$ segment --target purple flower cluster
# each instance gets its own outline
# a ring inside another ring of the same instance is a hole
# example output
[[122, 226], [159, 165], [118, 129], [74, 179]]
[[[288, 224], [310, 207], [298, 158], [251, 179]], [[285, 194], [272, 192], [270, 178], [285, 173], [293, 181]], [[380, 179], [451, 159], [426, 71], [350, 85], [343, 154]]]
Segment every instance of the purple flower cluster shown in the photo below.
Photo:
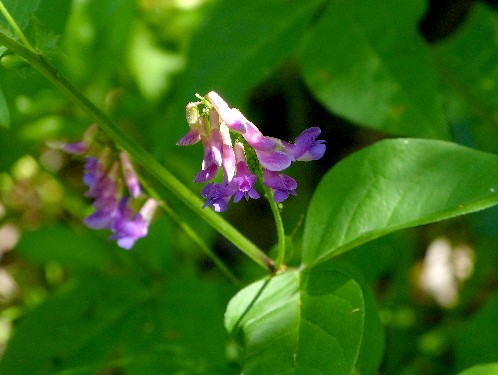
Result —
[[[204, 156], [201, 169], [193, 181], [201, 183], [213, 180], [217, 175], [220, 168], [224, 171], [222, 182], [210, 182], [202, 190], [202, 196], [207, 199], [203, 207], [210, 206], [217, 212], [225, 211], [231, 198], [237, 203], [244, 197], [246, 200], [250, 198], [257, 199], [261, 197], [254, 187], [258, 177], [252, 173], [247, 161], [245, 147], [243, 143], [239, 141], [232, 143], [230, 131], [242, 136], [245, 144], [253, 149], [260, 166], [250, 166], [260, 170], [264, 185], [270, 188], [273, 193], [273, 199], [279, 203], [284, 201], [291, 195], [296, 195], [297, 183], [292, 177], [279, 173], [288, 167], [295, 161], [308, 161], [321, 159], [326, 149], [325, 141], [317, 139], [321, 131], [317, 126], [305, 130], [296, 138], [294, 143], [288, 143], [276, 138], [266, 136], [236, 108], [230, 108], [226, 102], [215, 92], [209, 92], [203, 101], [187, 104], [187, 119], [190, 128], [187, 134], [178, 141], [176, 145], [185, 146], [201, 141], [204, 147]], [[208, 110], [200, 112], [198, 106], [203, 103]]]
[[[134, 212], [132, 208], [132, 201], [140, 197], [142, 193], [138, 178], [128, 155], [123, 151], [119, 153], [119, 160], [112, 160], [110, 149], [105, 148], [98, 157], [88, 155], [93, 138], [96, 131], [96, 126], [92, 125], [85, 134], [82, 141], [74, 143], [65, 144], [62, 149], [71, 154], [82, 155], [86, 154], [85, 170], [83, 180], [88, 189], [84, 196], [93, 199], [94, 212], [84, 219], [84, 224], [93, 229], [109, 229], [114, 233], [109, 239], [116, 240], [118, 245], [127, 250], [131, 249], [137, 240], [147, 235], [149, 225], [158, 202], [149, 197], [138, 212]], [[126, 187], [127, 192], [123, 192], [123, 182]]]

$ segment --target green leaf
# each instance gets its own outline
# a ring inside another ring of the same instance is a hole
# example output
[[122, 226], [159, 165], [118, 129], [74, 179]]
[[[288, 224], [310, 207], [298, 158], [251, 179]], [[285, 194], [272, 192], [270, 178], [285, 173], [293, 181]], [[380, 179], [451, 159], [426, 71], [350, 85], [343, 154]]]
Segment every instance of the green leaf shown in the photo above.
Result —
[[[459, 30], [451, 37], [435, 45], [433, 50], [444, 79], [449, 85], [456, 90], [458, 95], [476, 115], [493, 126], [492, 140], [496, 138], [496, 126], [498, 110], [498, 103], [495, 99], [498, 95], [498, 71], [495, 66], [498, 59], [498, 40], [496, 36], [496, 14], [491, 8], [480, 4], [475, 4], [467, 20]], [[467, 117], [459, 120], [469, 120]], [[492, 143], [492, 147], [495, 147], [496, 143]]]
[[365, 312], [363, 334], [360, 351], [359, 353], [357, 362], [355, 366], [359, 374], [364, 375], [374, 375], [378, 374], [378, 370], [382, 361], [385, 347], [385, 333], [379, 316], [378, 307], [373, 291], [366, 285], [362, 285], [362, 290], [364, 298]]
[[[26, 27], [34, 15], [37, 8], [41, 0], [2, 0], [3, 3], [20, 28], [22, 29]], [[7, 26], [10, 30], [10, 25], [2, 14], [0, 12], [0, 24]]]
[[356, 123], [392, 134], [434, 138], [448, 138], [448, 133], [438, 101], [437, 77], [429, 50], [418, 33], [417, 25], [424, 9], [422, 1], [401, 2], [396, 0], [384, 1], [380, 3], [374, 0], [349, 1], [339, 0], [331, 2], [315, 29], [302, 53], [301, 60], [305, 79], [313, 94], [330, 110]]
[[[293, 54], [316, 9], [322, 1], [318, 0], [296, 2], [291, 5], [285, 0], [268, 1], [264, 0], [240, 1], [225, 0], [219, 2], [207, 20], [203, 22], [193, 36], [189, 55], [186, 57], [189, 63], [179, 81], [180, 85], [175, 89], [169, 115], [166, 123], [175, 124], [171, 131], [175, 132], [170, 136], [164, 136], [164, 128], [157, 129], [161, 132], [157, 139], [166, 140], [172, 145], [171, 139], [179, 139], [186, 129], [185, 116], [184, 111], [179, 109], [184, 108], [189, 101], [195, 100], [195, 92], [203, 95], [214, 89], [234, 106], [239, 106], [247, 92], [273, 73], [283, 61]], [[177, 124], [185, 124], [184, 127]], [[164, 143], [160, 147], [166, 147]]]
[[494, 375], [498, 374], [498, 363], [493, 363], [495, 364], [488, 364], [478, 365], [468, 369], [458, 374], [459, 375]]
[[229, 303], [225, 318], [225, 326], [241, 345], [244, 353], [244, 374], [272, 375], [279, 374], [330, 374], [339, 375], [352, 373], [358, 354], [361, 340], [364, 314], [363, 296], [360, 288], [356, 282], [338, 270], [322, 267], [298, 271], [294, 270], [255, 283], [240, 291]]
[[307, 214], [303, 240], [303, 260], [305, 264], [315, 264], [393, 231], [454, 217], [490, 207], [498, 203], [498, 157], [493, 155], [443, 141], [411, 139], [398, 139], [383, 141], [354, 154], [337, 164], [321, 181], [311, 201]]
[[8, 106], [4, 96], [0, 88], [0, 126], [3, 127], [9, 127], [10, 123], [10, 114]]

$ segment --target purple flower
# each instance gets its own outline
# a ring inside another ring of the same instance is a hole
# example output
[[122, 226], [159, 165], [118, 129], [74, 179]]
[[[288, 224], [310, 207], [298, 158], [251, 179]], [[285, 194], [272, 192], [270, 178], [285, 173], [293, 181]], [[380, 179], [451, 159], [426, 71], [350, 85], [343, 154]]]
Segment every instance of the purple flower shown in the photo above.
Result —
[[64, 144], [62, 147], [64, 151], [70, 154], [77, 155], [81, 155], [87, 152], [89, 148], [88, 144], [83, 141], [79, 141], [81, 142], [70, 143]]
[[203, 208], [211, 205], [216, 212], [222, 212], [227, 210], [228, 203], [231, 198], [237, 191], [225, 181], [221, 183], [209, 183], [203, 188], [201, 193], [203, 197], [207, 199], [207, 200], [203, 206]]
[[203, 126], [200, 122], [201, 118], [200, 119], [199, 112], [197, 106], [198, 102], [193, 103], [189, 103], [186, 108], [186, 114], [187, 122], [189, 123], [190, 129], [185, 136], [182, 137], [176, 144], [180, 146], [186, 146], [194, 144], [201, 140], [201, 132]]
[[126, 185], [131, 196], [136, 198], [140, 195], [141, 191], [138, 175], [136, 173], [128, 155], [126, 152], [122, 151], [120, 154], [120, 159]]
[[254, 199], [258, 199], [260, 196], [258, 192], [254, 189], [254, 185], [257, 180], [257, 176], [251, 173], [246, 163], [241, 161], [237, 165], [237, 170], [236, 175], [231, 182], [231, 186], [235, 188], [236, 192], [234, 198], [234, 203], [238, 203], [244, 196], [247, 201], [250, 198]]
[[[202, 190], [202, 196], [207, 199], [203, 207], [212, 206], [216, 212], [225, 211], [231, 198], [237, 203], [244, 198], [258, 199], [260, 196], [254, 187], [258, 177], [250, 171], [261, 168], [263, 175], [263, 183], [272, 190], [274, 201], [282, 202], [292, 195], [296, 195], [297, 183], [292, 177], [279, 173], [287, 168], [295, 161], [305, 161], [318, 160], [324, 155], [326, 148], [324, 140], [318, 140], [321, 131], [317, 126], [305, 130], [295, 139], [294, 143], [286, 142], [276, 138], [266, 136], [236, 108], [232, 108], [216, 93], [212, 91], [198, 102], [187, 104], [187, 121], [190, 127], [189, 132], [178, 141], [177, 145], [189, 145], [202, 140], [204, 147], [204, 156], [201, 170], [196, 176], [194, 182], [205, 182], [213, 179], [217, 176], [219, 167], [223, 167], [223, 183], [209, 183]], [[233, 144], [230, 136], [234, 134], [239, 141], [243, 137], [244, 143], [252, 149], [251, 156], [251, 162], [255, 161], [259, 162], [259, 166], [248, 164], [245, 153], [244, 146], [238, 141]], [[203, 106], [202, 113], [198, 108], [199, 104]]]
[[118, 190], [117, 185], [112, 177], [115, 173], [118, 165], [114, 165], [110, 173], [108, 172], [102, 162], [94, 158], [87, 158], [84, 181], [90, 189], [84, 194], [88, 197], [95, 198], [93, 205], [95, 212], [86, 217], [84, 221], [87, 226], [93, 229], [110, 229], [112, 224], [116, 217], [118, 206]]
[[274, 198], [276, 202], [280, 203], [287, 199], [290, 194], [297, 195], [295, 190], [297, 187], [297, 182], [293, 178], [289, 176], [265, 169], [263, 169], [263, 183], [267, 186], [271, 188], [274, 194]]
[[288, 143], [284, 143], [285, 150], [291, 155], [294, 160], [305, 161], [318, 160], [324, 155], [326, 148], [324, 140], [316, 140], [321, 132], [320, 128], [316, 127], [312, 127], [304, 131], [298, 136], [293, 144]]
[[247, 143], [254, 148], [259, 161], [263, 167], [273, 171], [280, 171], [285, 169], [291, 165], [293, 159], [285, 150], [284, 146], [280, 140], [275, 138], [263, 136], [257, 127], [252, 123], [248, 121], [246, 133], [243, 136]]
[[120, 201], [118, 208], [116, 217], [112, 224], [111, 228], [114, 233], [109, 239], [116, 240], [119, 246], [127, 250], [131, 249], [137, 240], [147, 235], [149, 222], [139, 213], [134, 214], [128, 207], [128, 198], [124, 197]]
[[225, 124], [230, 128], [240, 133], [245, 133], [246, 129], [246, 124], [248, 121], [242, 114], [241, 112], [234, 108], [230, 108], [226, 102], [215, 92], [211, 90], [206, 96], [215, 109], [218, 114], [222, 119]]
[[236, 173], [230, 184], [236, 191], [234, 198], [234, 203], [238, 203], [244, 196], [247, 201], [250, 198], [254, 199], [258, 199], [260, 196], [258, 192], [254, 189], [254, 185], [257, 180], [257, 176], [251, 173], [246, 161], [246, 158], [243, 144], [237, 141], [234, 145], [234, 151], [237, 163]]
[[[132, 198], [137, 198], [142, 194], [138, 176], [127, 153], [123, 151], [119, 153], [119, 160], [113, 160], [110, 149], [106, 147], [98, 157], [87, 155], [84, 170], [83, 182], [88, 188], [84, 196], [93, 199], [92, 205], [95, 210], [83, 220], [86, 225], [93, 229], [110, 229], [113, 233], [110, 239], [115, 239], [121, 248], [130, 249], [138, 239], [147, 235], [149, 225], [154, 211], [159, 203], [150, 197], [138, 213], [131, 210], [128, 204]], [[92, 125], [86, 132], [81, 142], [65, 144], [61, 148], [72, 154], [86, 154], [97, 130], [97, 125]], [[191, 131], [178, 144], [190, 144], [200, 140], [204, 130], [202, 127], [195, 128], [193, 125]], [[213, 138], [217, 141], [215, 149], [221, 151], [221, 135]], [[206, 158], [206, 174], [210, 174], [210, 154]], [[190, 118], [191, 122], [196, 118], [195, 110], [191, 108]], [[123, 183], [126, 187], [130, 196], [123, 194], [122, 189]], [[221, 157], [215, 155], [216, 163], [221, 165]], [[213, 177], [216, 173], [217, 165]]]
[[98, 129], [97, 125], [93, 124], [86, 130], [83, 136], [83, 140], [78, 142], [71, 143], [67, 143], [62, 145], [62, 149], [66, 152], [75, 155], [81, 155], [87, 153], [92, 142]]
[[218, 169], [222, 164], [222, 150], [223, 146], [221, 132], [217, 129], [213, 129], [211, 133], [209, 138], [205, 137], [201, 137], [204, 145], [204, 156], [202, 164], [202, 169], [199, 171], [194, 180], [196, 182], [205, 182], [213, 179], [217, 175]]

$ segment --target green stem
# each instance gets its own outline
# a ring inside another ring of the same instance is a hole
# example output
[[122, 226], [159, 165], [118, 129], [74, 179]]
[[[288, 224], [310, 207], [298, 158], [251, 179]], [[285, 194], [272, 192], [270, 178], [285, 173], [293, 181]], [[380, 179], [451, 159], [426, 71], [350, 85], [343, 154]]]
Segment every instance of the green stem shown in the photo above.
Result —
[[210, 209], [206, 210], [202, 209], [203, 201], [193, 193], [175, 177], [148, 152], [134, 141], [70, 83], [40, 54], [32, 51], [0, 31], [0, 43], [23, 58], [42, 74], [79, 106], [86, 111], [88, 115], [94, 119], [105, 133], [116, 142], [116, 144], [125, 150], [151, 175], [204, 220], [207, 224], [211, 226], [230, 241], [258, 264], [273, 273], [274, 269], [274, 263], [267, 255], [219, 215]]
[[275, 269], [278, 271], [283, 264], [285, 260], [285, 249], [286, 251], [285, 242], [285, 232], [281, 215], [279, 205], [274, 199], [273, 194], [270, 188], [264, 186], [265, 194], [270, 205], [274, 218], [276, 227], [277, 237], [277, 256], [275, 264]]
[[19, 38], [26, 48], [27, 48], [32, 51], [34, 51], [34, 49], [22, 31], [19, 27], [14, 19], [1, 0], [0, 1], [0, 13], [5, 17], [7, 21]]

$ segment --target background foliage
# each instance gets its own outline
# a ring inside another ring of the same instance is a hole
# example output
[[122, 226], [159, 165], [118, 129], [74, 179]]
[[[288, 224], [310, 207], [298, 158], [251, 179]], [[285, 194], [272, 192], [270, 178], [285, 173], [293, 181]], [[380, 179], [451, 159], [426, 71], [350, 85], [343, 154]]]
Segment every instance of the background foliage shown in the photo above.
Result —
[[[449, 2], [447, 8], [420, 0], [399, 1], [343, 0], [290, 2], [286, 0], [218, 1], [121, 0], [101, 1], [3, 1], [31, 41], [65, 76], [196, 193], [201, 189], [191, 181], [200, 165], [201, 149], [178, 149], [174, 144], [187, 130], [183, 108], [196, 94], [216, 90], [268, 134], [290, 141], [306, 127], [321, 126], [328, 151], [321, 161], [292, 167], [292, 174], [299, 182], [299, 195], [286, 201], [283, 218], [291, 242], [287, 262], [290, 266], [307, 265], [269, 279], [239, 251], [205, 225], [169, 193], [156, 186], [182, 220], [191, 225], [240, 278], [242, 285], [234, 285], [210, 262], [173, 219], [163, 213], [151, 227], [151, 233], [127, 253], [107, 240], [107, 234], [88, 231], [80, 221], [91, 209], [82, 196], [82, 163], [47, 146], [48, 141], [78, 139], [91, 120], [28, 64], [0, 46], [0, 316], [1, 374], [238, 374], [314, 374], [402, 374], [495, 374], [498, 360], [497, 298], [498, 210], [498, 147], [498, 23], [494, 2]], [[276, 240], [271, 214], [265, 202], [259, 201], [233, 205], [224, 216], [263, 249], [270, 251]], [[3, 30], [10, 26], [0, 18]]]

